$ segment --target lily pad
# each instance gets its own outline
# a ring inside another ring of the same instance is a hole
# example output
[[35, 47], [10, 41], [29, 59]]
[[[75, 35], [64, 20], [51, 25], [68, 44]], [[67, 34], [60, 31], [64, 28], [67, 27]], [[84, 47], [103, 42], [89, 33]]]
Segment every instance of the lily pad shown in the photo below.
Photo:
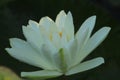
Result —
[[13, 71], [5, 67], [0, 66], [0, 80], [21, 80]]

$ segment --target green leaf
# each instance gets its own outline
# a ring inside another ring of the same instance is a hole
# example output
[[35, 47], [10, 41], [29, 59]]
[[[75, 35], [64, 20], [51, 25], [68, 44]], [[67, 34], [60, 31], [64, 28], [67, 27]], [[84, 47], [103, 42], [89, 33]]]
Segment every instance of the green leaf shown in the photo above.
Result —
[[19, 78], [14, 72], [9, 69], [5, 67], [0, 66], [0, 80], [23, 80]]

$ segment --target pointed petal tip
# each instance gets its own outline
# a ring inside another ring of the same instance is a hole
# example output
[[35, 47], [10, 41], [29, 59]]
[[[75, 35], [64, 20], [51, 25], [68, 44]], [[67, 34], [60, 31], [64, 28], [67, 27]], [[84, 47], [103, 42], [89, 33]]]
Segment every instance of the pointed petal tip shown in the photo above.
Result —
[[95, 20], [96, 20], [96, 15], [94, 15], [89, 18]]
[[8, 53], [8, 50], [11, 48], [5, 48], [5, 49]]
[[65, 11], [63, 10], [61, 10], [60, 13], [65, 13]]
[[72, 13], [69, 11], [67, 14], [67, 16], [71, 17], [72, 19]]
[[52, 21], [52, 19], [50, 17], [46, 16], [43, 18], [46, 19], [50, 21]]
[[53, 21], [52, 20], [50, 17], [46, 16], [44, 17], [42, 17], [39, 22], [40, 25], [44, 23], [43, 22], [49, 21]]
[[45, 19], [49, 17], [47, 16], [45, 16], [40, 19]]
[[39, 24], [37, 22], [33, 20], [29, 20], [28, 23], [30, 26], [37, 25]]
[[22, 25], [22, 29], [27, 26]]
[[108, 34], [110, 32], [111, 28], [112, 27], [104, 27], [100, 30], [102, 30], [106, 33]]
[[24, 77], [25, 76], [25, 72], [21, 72], [21, 77]]
[[94, 18], [96, 18], [96, 15], [93, 15]]
[[29, 24], [32, 23], [37, 22], [35, 21], [30, 19], [28, 22]]
[[63, 14], [61, 15], [66, 15], [66, 12], [63, 10], [61, 10], [58, 14], [58, 15]]
[[103, 27], [107, 30], [110, 31], [111, 29], [111, 27]]
[[67, 13], [71, 15], [72, 14], [71, 11], [67, 11], [69, 12]]
[[23, 25], [22, 28], [23, 33], [24, 31], [27, 27]]
[[23, 39], [15, 38], [9, 38], [10, 43], [16, 41], [18, 41], [19, 39], [19, 41]]
[[100, 64], [104, 63], [105, 63], [105, 62], [104, 58], [100, 57], [98, 58], [97, 59], [102, 63]]
[[14, 40], [18, 40], [18, 38], [9, 38], [10, 45], [12, 46], [12, 43], [16, 41]]
[[32, 20], [29, 20], [28, 23], [30, 24], [35, 21]]
[[16, 39], [17, 38], [9, 38], [9, 40], [10, 42]]
[[13, 48], [5, 48], [5, 50], [10, 56], [10, 50]]

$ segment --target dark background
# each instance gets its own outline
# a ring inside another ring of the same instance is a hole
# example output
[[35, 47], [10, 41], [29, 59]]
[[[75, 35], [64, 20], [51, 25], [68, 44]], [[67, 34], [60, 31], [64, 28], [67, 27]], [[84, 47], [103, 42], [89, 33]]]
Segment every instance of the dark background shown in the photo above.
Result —
[[[39, 21], [41, 17], [48, 16], [55, 20], [56, 16], [61, 10], [65, 10], [65, 12], [71, 11], [74, 19], [75, 30], [77, 31], [78, 29], [85, 19], [93, 15], [96, 15], [97, 17], [96, 25], [93, 32], [95, 32], [96, 31], [104, 26], [109, 26], [112, 28], [110, 33], [109, 35], [103, 43], [86, 58], [86, 60], [100, 56], [104, 57], [105, 61], [105, 64], [91, 70], [80, 73], [67, 77], [66, 76], [67, 80], [120, 80], [120, 33], [120, 0], [0, 0], [0, 66], [4, 66], [8, 67], [18, 74], [19, 76], [21, 71], [29, 71], [38, 70], [40, 69], [21, 62], [15, 59], [8, 55], [4, 48], [9, 47], [9, 38], [14, 37], [16, 37], [24, 39], [24, 37], [22, 33], [22, 28], [21, 30], [22, 25], [27, 25], [29, 18], [38, 22]], [[58, 77], [60, 78], [56, 78], [53, 80], [63, 80], [62, 77]]]

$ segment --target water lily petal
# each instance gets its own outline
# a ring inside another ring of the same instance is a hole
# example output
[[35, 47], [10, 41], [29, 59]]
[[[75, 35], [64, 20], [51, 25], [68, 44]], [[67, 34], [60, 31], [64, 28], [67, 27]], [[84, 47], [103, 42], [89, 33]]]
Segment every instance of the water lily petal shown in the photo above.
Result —
[[71, 55], [71, 51], [70, 53], [69, 48], [65, 47], [64, 49], [63, 47], [64, 57], [65, 63], [67, 67], [67, 71], [69, 69], [72, 61]]
[[80, 64], [75, 66], [76, 67], [71, 68], [68, 72], [67, 71], [65, 75], [70, 75], [74, 74], [88, 70], [96, 67], [102, 64], [103, 62], [104, 64], [104, 59], [101, 57], [97, 58], [81, 63]]
[[68, 42], [67, 39], [66, 35], [63, 31], [61, 39], [60, 38], [61, 41], [61, 43], [62, 47], [61, 45], [62, 48], [67, 45]]
[[52, 40], [53, 45], [54, 44], [57, 49], [60, 49], [62, 45], [61, 43], [60, 45], [61, 40], [60, 35], [57, 33], [53, 33]]
[[[73, 45], [76, 44], [73, 49], [74, 49], [75, 53], [73, 57], [72, 55], [73, 61], [72, 65], [71, 63], [72, 66], [76, 65], [80, 63], [80, 58], [83, 56], [79, 55], [83, 53], [81, 52], [82, 48], [84, 48], [85, 42], [89, 33], [88, 28], [84, 29], [84, 31], [81, 31], [84, 33], [81, 33], [81, 40], [80, 38], [79, 40], [80, 36], [79, 37], [75, 37], [76, 42], [73, 43]], [[83, 34], [83, 35], [82, 36], [82, 34]], [[75, 52], [75, 50], [76, 50], [76, 51]]]
[[[75, 59], [76, 61], [76, 55], [78, 48], [77, 40], [75, 39], [73, 39], [69, 41], [67, 45], [65, 45], [64, 49], [65, 57], [68, 67], [69, 68], [75, 65], [76, 64]], [[71, 63], [72, 63], [72, 64], [71, 65]]]
[[[41, 57], [45, 59], [43, 60], [47, 60], [50, 64], [51, 62], [51, 66], [52, 64], [51, 60], [48, 60], [52, 58], [50, 57], [54, 54], [51, 54], [56, 52], [56, 48], [52, 45], [54, 44], [50, 44], [52, 43], [47, 39], [45, 39], [47, 38], [41, 35], [42, 33], [41, 34], [39, 30], [38, 32], [31, 28], [30, 26], [26, 27], [23, 26], [23, 31], [29, 42], [32, 46], [33, 48], [34, 46], [34, 50], [35, 49], [39, 52], [37, 53], [43, 56]], [[46, 45], [47, 43], [47, 47], [48, 45], [50, 49], [49, 50], [47, 49], [43, 49], [46, 48], [42, 45]], [[47, 57], [50, 56], [49, 58]], [[46, 53], [47, 52], [49, 53]]]
[[53, 23], [52, 19], [51, 19], [48, 17], [44, 17], [40, 19], [42, 20], [39, 21], [39, 25], [41, 25], [47, 30], [45, 31], [49, 31], [50, 28], [52, 23]]
[[65, 21], [66, 17], [66, 14], [63, 10], [57, 15], [56, 20], [55, 22], [57, 26], [59, 31], [61, 32], [64, 26]]
[[27, 72], [22, 72], [21, 75], [23, 77], [27, 77], [33, 79], [31, 78], [35, 79], [33, 78], [44, 79], [51, 78], [61, 76], [63, 74], [57, 71], [47, 70], [41, 70], [41, 71]]
[[28, 22], [30, 26], [28, 27], [31, 27], [34, 31], [39, 32], [39, 25], [36, 21], [30, 20], [28, 21], [30, 22]]
[[43, 45], [41, 49], [41, 53], [42, 52], [44, 56], [42, 57], [45, 59], [53, 66], [54, 70], [56, 70], [60, 71], [58, 64], [59, 63], [54, 62], [60, 59], [57, 58], [57, 60], [55, 55], [58, 54], [58, 50], [54, 51], [54, 49], [52, 49], [52, 45], [51, 47], [49, 43], [47, 45], [47, 43]]
[[[85, 44], [89, 38], [94, 27], [96, 19], [96, 16], [91, 16], [93, 17], [88, 18], [81, 26], [77, 33], [76, 32], [76, 37], [78, 40], [79, 45], [83, 46], [83, 44]], [[85, 38], [87, 39], [83, 39], [86, 34], [87, 32], [87, 36]], [[81, 41], [80, 42], [80, 40], [81, 40]], [[82, 42], [82, 40], [83, 40], [83, 41]]]
[[40, 21], [39, 23], [40, 27], [41, 28], [44, 30], [41, 30], [43, 33], [48, 35], [48, 36], [53, 33], [56, 32], [57, 32], [57, 28], [55, 23], [51, 18], [47, 17], [43, 17]]
[[62, 31], [66, 33], [67, 40], [69, 40], [73, 38], [74, 38], [74, 29], [73, 18], [71, 12], [68, 12], [67, 16], [66, 17], [64, 25], [64, 30]]
[[93, 16], [89, 18], [83, 23], [78, 31], [74, 37], [74, 29], [73, 18], [71, 12], [65, 13], [63, 9], [57, 16], [55, 21], [48, 17], [43, 17], [38, 23], [32, 20], [29, 20], [29, 24], [27, 26], [23, 26], [22, 29], [23, 29], [23, 33], [27, 41], [26, 41], [19, 39], [13, 38], [15, 39], [10, 39], [10, 42], [11, 48], [6, 48], [6, 49], [10, 54], [10, 55], [19, 60], [40, 68], [45, 69], [41, 71], [29, 72], [23, 72], [21, 75], [24, 77], [28, 77], [33, 78], [38, 77], [39, 79], [43, 78], [49, 78], [59, 76], [63, 74], [68, 75], [74, 74], [80, 72], [91, 69], [103, 63], [104, 61], [104, 59], [102, 58], [98, 58], [88, 61], [81, 63], [82, 60], [90, 53], [104, 40], [108, 33], [109, 33], [110, 29], [109, 27], [105, 27], [96, 32], [91, 38], [91, 34], [95, 25], [96, 17], [97, 16]]
[[76, 57], [73, 63], [73, 65], [75, 65], [79, 63], [80, 61], [79, 57], [80, 58], [83, 57], [79, 54], [82, 54], [81, 50], [89, 39], [92, 31], [94, 27], [96, 18], [96, 16], [91, 16], [93, 17], [88, 18], [82, 25], [76, 34], [75, 37], [77, 40], [78, 45], [77, 48], [78, 48], [77, 51], [76, 56], [75, 54]]
[[[41, 46], [44, 43], [44, 38], [42, 37], [42, 34], [40, 33], [40, 31], [38, 31], [38, 30], [41, 30], [37, 26], [34, 26], [34, 29], [33, 28], [31, 28], [31, 26], [27, 26], [27, 27], [25, 26], [22, 27], [23, 30], [23, 33], [27, 40], [35, 48], [39, 50], [41, 48]], [[36, 28], [35, 28], [36, 27]], [[37, 31], [36, 30], [37, 30]]]
[[40, 67], [44, 69], [48, 69], [53, 70], [54, 68], [52, 64], [47, 61], [45, 60], [47, 59], [44, 59], [42, 54], [40, 54], [36, 51], [34, 50], [36, 49], [32, 48], [30, 44], [25, 41], [21, 40], [22, 39], [13, 38], [11, 40], [10, 38], [10, 43], [12, 47], [13, 48], [6, 48], [6, 49], [12, 57], [13, 57], [19, 60], [29, 64], [32, 65], [37, 66], [35, 67]]
[[88, 41], [84, 47], [79, 55], [78, 55], [80, 63], [89, 53], [90, 53], [104, 40], [108, 34], [110, 30], [110, 27], [104, 27], [102, 28], [95, 33]]

